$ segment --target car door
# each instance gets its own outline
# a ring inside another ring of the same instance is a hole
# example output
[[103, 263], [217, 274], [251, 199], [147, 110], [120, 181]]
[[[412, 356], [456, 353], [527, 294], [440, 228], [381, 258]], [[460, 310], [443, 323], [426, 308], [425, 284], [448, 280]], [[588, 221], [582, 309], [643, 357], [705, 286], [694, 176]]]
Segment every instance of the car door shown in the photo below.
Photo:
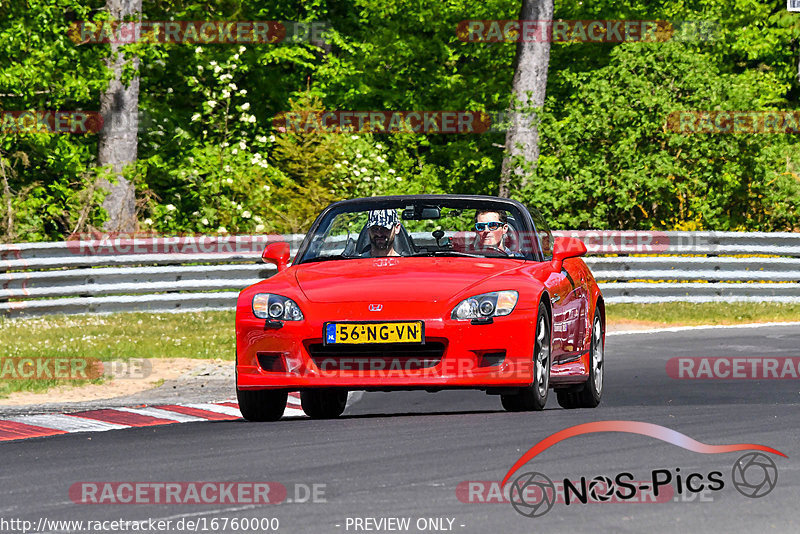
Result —
[[[583, 336], [585, 331], [586, 313], [586, 284], [581, 269], [582, 261], [574, 259], [563, 261], [561, 271], [551, 273], [545, 283], [550, 295], [553, 314], [552, 327], [552, 358], [554, 363], [564, 363], [578, 359], [583, 349]], [[553, 235], [537, 208], [529, 207], [536, 233], [536, 244], [546, 262], [552, 260]]]
[[[567, 362], [577, 360], [584, 351], [584, 339], [586, 328], [588, 308], [587, 304], [588, 300], [587, 296], [585, 275], [582, 268], [581, 259], [571, 258], [564, 261], [562, 267], [562, 273], [570, 282], [571, 288], [563, 307], [560, 311], [560, 317], [562, 333], [562, 351], [560, 359], [553, 361]], [[554, 318], [554, 327], [557, 322]]]
[[552, 311], [552, 337], [551, 341], [553, 362], [558, 363], [564, 356], [569, 338], [570, 324], [574, 310], [574, 283], [563, 268], [560, 272], [552, 272], [544, 283], [550, 295]]

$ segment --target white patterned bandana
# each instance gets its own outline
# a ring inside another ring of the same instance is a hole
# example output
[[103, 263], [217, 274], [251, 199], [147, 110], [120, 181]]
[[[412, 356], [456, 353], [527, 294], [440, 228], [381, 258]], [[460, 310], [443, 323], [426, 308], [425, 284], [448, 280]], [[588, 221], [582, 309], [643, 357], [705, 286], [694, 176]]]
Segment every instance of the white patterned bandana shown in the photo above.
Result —
[[380, 226], [390, 229], [394, 227], [398, 223], [398, 219], [396, 211], [392, 209], [385, 209], [381, 210], [370, 210], [367, 227]]

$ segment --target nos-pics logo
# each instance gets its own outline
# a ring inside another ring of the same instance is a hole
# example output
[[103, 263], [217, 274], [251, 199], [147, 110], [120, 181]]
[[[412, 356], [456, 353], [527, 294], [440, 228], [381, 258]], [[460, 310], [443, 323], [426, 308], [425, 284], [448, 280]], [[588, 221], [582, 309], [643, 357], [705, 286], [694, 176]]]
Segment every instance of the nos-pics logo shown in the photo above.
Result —
[[[653, 469], [644, 480], [636, 480], [631, 472], [622, 472], [612, 475], [599, 475], [592, 478], [582, 477], [578, 480], [564, 479], [556, 483], [543, 473], [530, 471], [517, 476], [510, 482], [509, 499], [513, 508], [522, 515], [532, 518], [542, 516], [551, 510], [558, 501], [567, 505], [592, 502], [624, 502], [637, 499], [643, 491], [649, 491], [656, 497], [666, 491], [680, 495], [722, 490], [726, 485], [726, 473], [716, 470], [705, 472], [676, 469]], [[776, 464], [765, 452], [785, 457], [780, 451], [759, 444], [708, 445], [673, 430], [654, 424], [631, 421], [600, 421], [570, 427], [548, 437], [538, 443], [522, 456], [507, 473], [500, 485], [505, 485], [522, 466], [544, 450], [569, 437], [598, 432], [623, 432], [644, 435], [677, 445], [690, 451], [706, 454], [719, 454], [746, 450], [750, 451], [738, 458], [732, 466], [728, 481], [742, 495], [749, 498], [760, 498], [770, 493], [777, 486], [778, 470]]]

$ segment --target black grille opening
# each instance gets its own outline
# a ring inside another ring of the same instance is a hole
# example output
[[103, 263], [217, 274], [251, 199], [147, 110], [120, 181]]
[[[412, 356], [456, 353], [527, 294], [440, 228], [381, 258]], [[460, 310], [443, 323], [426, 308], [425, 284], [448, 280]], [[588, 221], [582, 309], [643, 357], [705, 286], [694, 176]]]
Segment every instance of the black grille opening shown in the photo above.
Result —
[[483, 353], [480, 358], [479, 363], [479, 367], [489, 367], [498, 366], [503, 363], [506, 355], [506, 351], [496, 351], [498, 352]]
[[272, 372], [286, 372], [285, 364], [281, 352], [257, 352], [256, 356], [260, 367], [263, 371]]
[[308, 350], [315, 365], [323, 371], [346, 370], [366, 371], [373, 370], [415, 370], [433, 367], [439, 364], [445, 352], [445, 344], [440, 342], [429, 342], [421, 345], [333, 345], [309, 344]]

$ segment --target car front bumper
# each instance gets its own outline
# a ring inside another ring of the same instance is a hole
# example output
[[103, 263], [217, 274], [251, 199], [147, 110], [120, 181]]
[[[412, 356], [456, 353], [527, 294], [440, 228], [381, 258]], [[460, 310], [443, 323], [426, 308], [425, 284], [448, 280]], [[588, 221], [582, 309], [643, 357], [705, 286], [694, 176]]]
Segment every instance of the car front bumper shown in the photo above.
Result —
[[[326, 346], [322, 344], [323, 324], [332, 318], [353, 316], [331, 305], [329, 310], [318, 310], [318, 318], [308, 318], [299, 322], [284, 322], [281, 328], [267, 328], [265, 320], [255, 318], [245, 310], [241, 310], [237, 322], [237, 387], [241, 389], [295, 389], [325, 387], [336, 387], [352, 389], [412, 389], [522, 387], [532, 384], [535, 311], [516, 310], [509, 316], [495, 318], [491, 324], [474, 325], [469, 322], [437, 318], [422, 319], [425, 324], [425, 344], [417, 345]], [[420, 317], [393, 317], [379, 318], [388, 321], [415, 321]]]

